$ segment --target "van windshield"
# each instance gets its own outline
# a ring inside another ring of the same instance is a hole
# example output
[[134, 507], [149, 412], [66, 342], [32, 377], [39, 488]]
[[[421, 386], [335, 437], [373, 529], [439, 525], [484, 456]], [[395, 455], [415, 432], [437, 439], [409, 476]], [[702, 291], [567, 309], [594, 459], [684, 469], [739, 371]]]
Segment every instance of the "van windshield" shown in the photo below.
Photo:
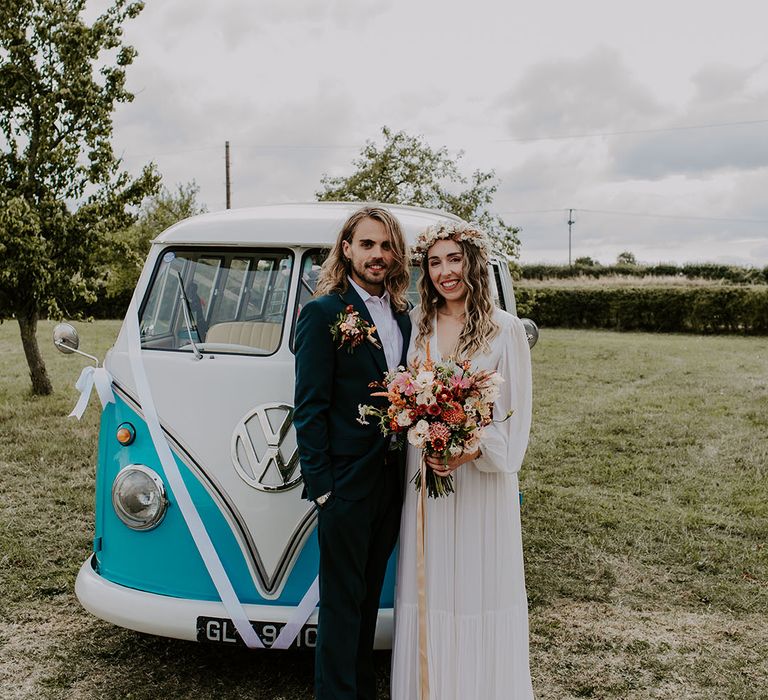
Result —
[[285, 319], [293, 259], [290, 251], [244, 250], [177, 250], [170, 249], [163, 254], [145, 299], [141, 316], [141, 339], [143, 348], [191, 352], [194, 344], [201, 352], [267, 355], [274, 353], [279, 347]]

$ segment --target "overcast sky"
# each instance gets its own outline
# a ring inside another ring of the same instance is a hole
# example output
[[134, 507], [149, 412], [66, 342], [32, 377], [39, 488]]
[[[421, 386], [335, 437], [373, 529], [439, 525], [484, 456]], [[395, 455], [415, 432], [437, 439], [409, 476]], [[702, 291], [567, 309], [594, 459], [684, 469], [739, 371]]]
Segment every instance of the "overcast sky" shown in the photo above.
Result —
[[209, 211], [224, 208], [224, 141], [231, 142], [233, 207], [313, 199], [323, 173], [346, 174], [365, 139], [378, 139], [382, 125], [423, 137], [433, 147], [465, 152], [459, 164], [466, 175], [476, 168], [495, 171], [500, 184], [495, 206], [508, 223], [522, 227], [522, 261], [568, 261], [568, 208], [574, 208], [573, 257], [588, 255], [606, 264], [628, 249], [642, 261], [716, 261], [765, 266], [768, 259], [768, 2], [757, 0], [703, 3], [691, 0], [487, 2], [373, 0], [150, 0], [142, 14], [126, 26], [126, 37], [140, 52], [127, 77], [136, 101], [117, 110], [115, 144], [133, 172], [150, 159], [155, 161], [168, 187], [196, 180]]

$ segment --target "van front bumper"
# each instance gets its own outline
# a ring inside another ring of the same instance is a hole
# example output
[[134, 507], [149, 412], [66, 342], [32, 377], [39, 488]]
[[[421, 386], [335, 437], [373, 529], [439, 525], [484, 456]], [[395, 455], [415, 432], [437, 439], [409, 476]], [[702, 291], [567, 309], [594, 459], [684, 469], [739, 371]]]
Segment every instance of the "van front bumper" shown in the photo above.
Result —
[[[82, 606], [93, 615], [118, 626], [149, 634], [198, 642], [198, 618], [207, 618], [213, 620], [228, 620], [228, 614], [221, 602], [179, 598], [151, 593], [116, 584], [100, 576], [93, 568], [93, 555], [81, 565], [75, 584], [75, 592]], [[290, 619], [295, 608], [290, 606], [244, 604], [244, 608], [249, 620], [253, 622], [282, 625]], [[393, 609], [380, 609], [378, 619], [374, 649], [391, 649], [393, 618]], [[225, 634], [223, 638], [211, 638], [207, 640], [227, 643], [235, 642]], [[306, 623], [311, 626], [317, 625], [317, 609]], [[300, 646], [313, 646], [309, 643]]]

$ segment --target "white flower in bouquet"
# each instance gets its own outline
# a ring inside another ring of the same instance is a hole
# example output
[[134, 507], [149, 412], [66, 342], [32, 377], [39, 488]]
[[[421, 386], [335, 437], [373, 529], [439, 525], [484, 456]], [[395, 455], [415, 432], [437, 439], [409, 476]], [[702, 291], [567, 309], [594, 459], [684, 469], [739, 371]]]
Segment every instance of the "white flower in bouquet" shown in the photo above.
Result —
[[498, 385], [494, 384], [484, 388], [481, 394], [481, 403], [493, 403], [499, 398], [500, 392]]
[[424, 448], [429, 437], [429, 423], [422, 419], [417, 422], [408, 432], [408, 440], [410, 444], [420, 449]]
[[435, 404], [437, 400], [430, 387], [416, 394], [416, 402], [421, 405], [428, 406]]
[[370, 415], [370, 408], [372, 407], [360, 404], [358, 407], [359, 417], [355, 420], [362, 425], [369, 425], [369, 421], [367, 421], [367, 416]]
[[412, 424], [412, 420], [409, 411], [403, 410], [398, 413], [396, 418], [397, 422], [400, 427], [406, 427]]
[[468, 453], [472, 453], [476, 452], [479, 448], [480, 444], [480, 439], [482, 436], [480, 429], [474, 433], [474, 435], [464, 444], [464, 450]]
[[431, 392], [431, 388], [434, 383], [435, 379], [435, 375], [433, 371], [421, 371], [416, 375], [415, 383], [419, 390], [424, 390], [429, 389]]

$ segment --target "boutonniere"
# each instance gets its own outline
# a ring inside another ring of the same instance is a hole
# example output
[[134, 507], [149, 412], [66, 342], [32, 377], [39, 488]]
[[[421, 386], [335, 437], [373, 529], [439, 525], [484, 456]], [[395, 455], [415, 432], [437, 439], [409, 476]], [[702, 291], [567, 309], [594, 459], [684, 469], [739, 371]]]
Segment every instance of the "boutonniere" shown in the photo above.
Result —
[[361, 318], [359, 313], [355, 310], [353, 305], [348, 305], [343, 312], [338, 313], [337, 319], [330, 327], [332, 338], [337, 342], [339, 348], [347, 345], [347, 351], [351, 353], [353, 349], [366, 340], [370, 341], [377, 349], [382, 347], [373, 335], [377, 328]]

